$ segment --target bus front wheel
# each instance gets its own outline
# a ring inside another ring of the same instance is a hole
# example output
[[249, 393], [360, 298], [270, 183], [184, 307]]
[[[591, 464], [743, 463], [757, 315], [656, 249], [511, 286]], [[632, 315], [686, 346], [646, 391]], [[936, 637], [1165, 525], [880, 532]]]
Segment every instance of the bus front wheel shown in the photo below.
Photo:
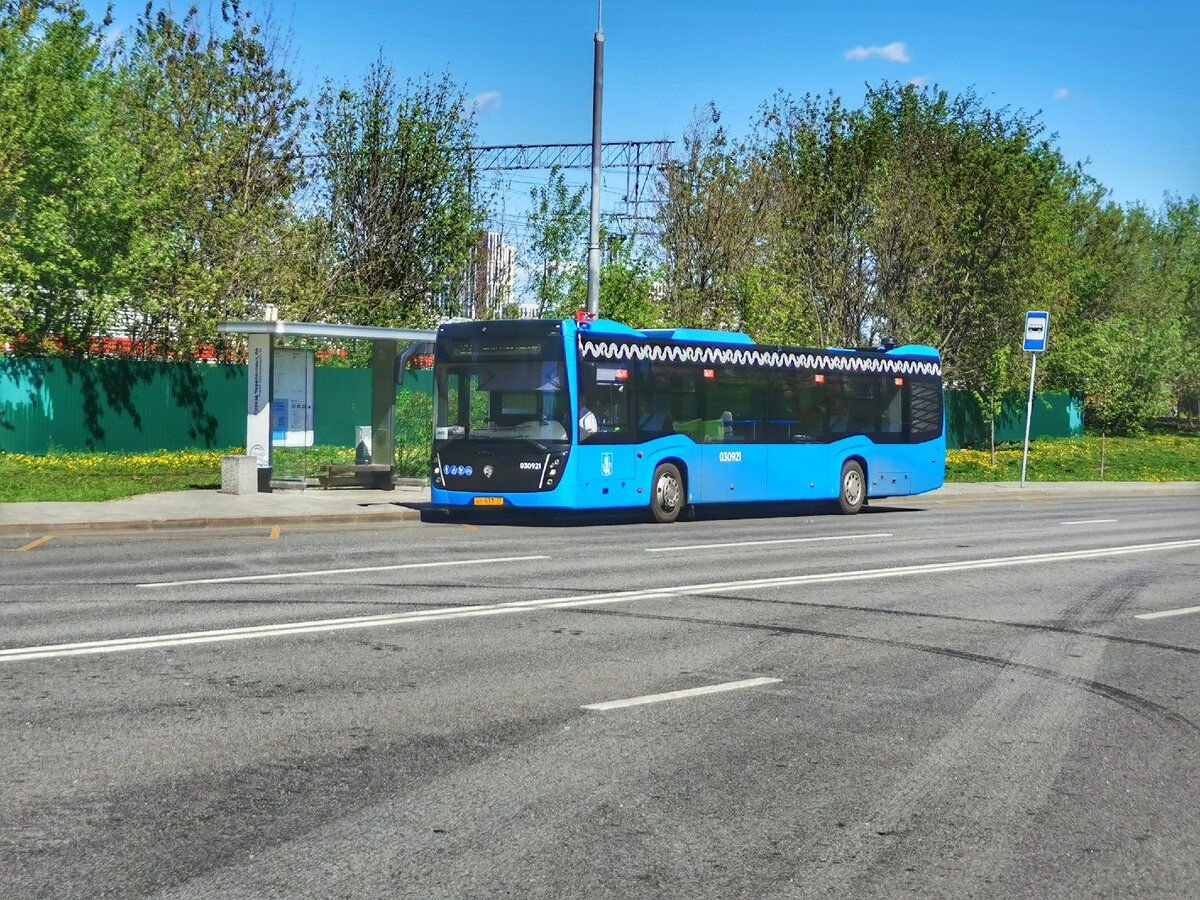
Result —
[[683, 480], [677, 467], [670, 463], [663, 463], [656, 468], [653, 476], [650, 503], [651, 514], [656, 522], [669, 523], [676, 521], [684, 505], [684, 497]]
[[861, 466], [856, 460], [847, 460], [842, 467], [839, 498], [839, 504], [842, 512], [846, 514], [857, 514], [864, 504], [866, 492], [866, 484], [864, 474]]

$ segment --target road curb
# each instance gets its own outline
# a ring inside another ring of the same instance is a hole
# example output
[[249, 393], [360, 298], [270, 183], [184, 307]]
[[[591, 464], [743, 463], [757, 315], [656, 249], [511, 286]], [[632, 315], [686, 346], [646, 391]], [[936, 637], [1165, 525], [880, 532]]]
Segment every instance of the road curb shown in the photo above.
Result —
[[184, 530], [233, 529], [284, 526], [314, 526], [340, 524], [346, 525], [419, 521], [421, 516], [419, 508], [373, 513], [256, 515], [252, 516], [226, 517], [219, 516], [163, 519], [144, 519], [62, 523], [54, 522], [0, 525], [0, 536], [21, 537], [36, 537], [48, 534], [90, 534]]

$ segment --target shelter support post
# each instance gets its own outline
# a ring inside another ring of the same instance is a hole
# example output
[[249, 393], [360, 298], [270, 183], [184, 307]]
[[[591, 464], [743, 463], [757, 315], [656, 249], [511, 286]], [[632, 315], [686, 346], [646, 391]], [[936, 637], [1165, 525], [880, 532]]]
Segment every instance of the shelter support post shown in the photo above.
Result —
[[271, 405], [272, 398], [274, 335], [267, 333], [249, 335], [248, 345], [248, 382], [246, 430], [246, 454], [257, 459], [258, 479], [258, 491], [270, 492], [270, 481], [272, 469], [272, 440]]
[[397, 340], [373, 339], [371, 346], [371, 384], [372, 462], [387, 465], [387, 471], [379, 473], [375, 478], [374, 486], [381, 489], [390, 490], [394, 488], [396, 396], [395, 371], [398, 344]]

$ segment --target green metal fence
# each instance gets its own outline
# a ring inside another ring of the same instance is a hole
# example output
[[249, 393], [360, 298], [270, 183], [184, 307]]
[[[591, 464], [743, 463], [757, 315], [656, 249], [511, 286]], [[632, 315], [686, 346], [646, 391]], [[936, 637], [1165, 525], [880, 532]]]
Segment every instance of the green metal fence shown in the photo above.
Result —
[[[1083, 434], [1083, 418], [1084, 398], [1081, 393], [1035, 393], [1030, 434], [1031, 439], [1072, 437]], [[972, 393], [961, 391], [945, 391], [947, 446], [954, 449], [971, 448], [980, 449], [990, 446], [990, 429], [982, 407]], [[1022, 443], [1024, 439], [1027, 395], [1010, 394], [1005, 396], [1001, 411], [996, 420], [996, 441]]]
[[51, 450], [135, 451], [239, 446], [245, 442], [246, 366], [207, 366], [108, 360], [100, 361], [26, 359], [0, 358], [0, 450], [41, 455]]
[[[165, 449], [241, 447], [244, 442], [247, 394], [246, 367], [157, 363], [111, 360], [92, 361], [0, 358], [0, 449], [12, 453], [43, 454], [54, 449], [139, 452]], [[355, 426], [371, 423], [371, 377], [368, 369], [317, 367], [314, 376], [314, 442], [319, 445], [354, 446]], [[1081, 435], [1083, 398], [1078, 394], [1039, 394], [1035, 399], [1032, 438]], [[979, 405], [970, 393], [946, 391], [947, 439], [950, 448], [988, 446], [988, 426]], [[1008, 397], [997, 423], [997, 441], [1023, 441], [1025, 397], [1016, 395]], [[402, 389], [430, 393], [431, 372], [410, 373]]]

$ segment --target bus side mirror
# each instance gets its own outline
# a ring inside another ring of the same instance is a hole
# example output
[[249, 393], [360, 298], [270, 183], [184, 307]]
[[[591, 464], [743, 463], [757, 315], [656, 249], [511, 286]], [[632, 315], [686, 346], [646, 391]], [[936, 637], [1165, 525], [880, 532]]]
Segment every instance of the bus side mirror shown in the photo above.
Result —
[[416, 356], [432, 356], [434, 349], [434, 343], [427, 341], [418, 341], [413, 343], [397, 356], [394, 368], [394, 381], [396, 385], [403, 385], [406, 372], [409, 363]]

